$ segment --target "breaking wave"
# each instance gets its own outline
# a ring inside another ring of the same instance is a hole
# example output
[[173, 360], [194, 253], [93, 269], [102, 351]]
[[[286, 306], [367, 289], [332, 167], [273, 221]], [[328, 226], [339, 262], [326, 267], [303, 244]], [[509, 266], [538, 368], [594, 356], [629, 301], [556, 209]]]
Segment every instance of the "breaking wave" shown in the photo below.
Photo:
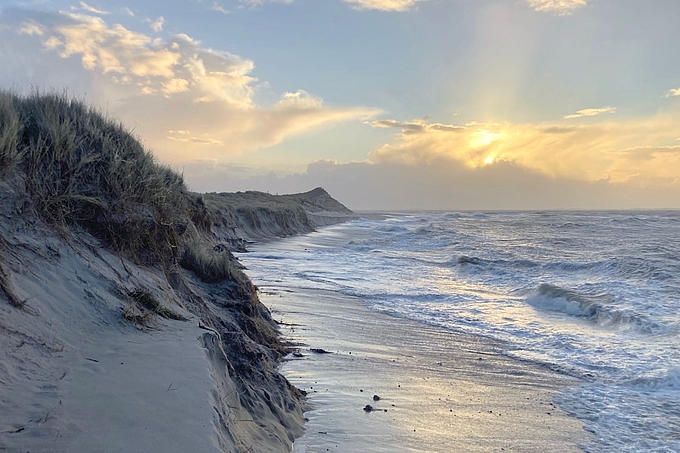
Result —
[[677, 325], [666, 325], [649, 320], [646, 316], [633, 313], [627, 310], [618, 308], [614, 303], [613, 297], [604, 294], [586, 295], [551, 284], [543, 283], [526, 298], [527, 303], [537, 309], [548, 311], [559, 312], [572, 316], [585, 318], [600, 326], [628, 330], [645, 334], [656, 335], [677, 331]]

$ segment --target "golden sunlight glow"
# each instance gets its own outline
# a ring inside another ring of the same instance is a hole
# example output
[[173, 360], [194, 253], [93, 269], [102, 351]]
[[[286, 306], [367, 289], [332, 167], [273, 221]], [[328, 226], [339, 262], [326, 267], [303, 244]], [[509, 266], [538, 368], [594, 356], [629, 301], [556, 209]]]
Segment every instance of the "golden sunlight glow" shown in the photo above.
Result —
[[484, 159], [484, 164], [487, 165], [493, 164], [495, 161], [496, 160], [495, 155], [491, 154]]
[[474, 123], [464, 127], [423, 122], [393, 122], [382, 120], [380, 124], [403, 129], [397, 141], [379, 148], [369, 155], [371, 162], [399, 162], [411, 165], [432, 162], [437, 159], [448, 159], [460, 162], [473, 170], [502, 162], [541, 173], [552, 178], [634, 184], [639, 187], [680, 186], [680, 148], [675, 139], [680, 133], [680, 126], [675, 115], [660, 115], [651, 118], [613, 121], [601, 121], [590, 124], [575, 125], [565, 122], [529, 124], [495, 123]]
[[487, 130], [479, 130], [473, 134], [470, 144], [473, 148], [478, 148], [487, 146], [493, 143], [497, 139], [503, 135], [499, 133], [493, 133]]

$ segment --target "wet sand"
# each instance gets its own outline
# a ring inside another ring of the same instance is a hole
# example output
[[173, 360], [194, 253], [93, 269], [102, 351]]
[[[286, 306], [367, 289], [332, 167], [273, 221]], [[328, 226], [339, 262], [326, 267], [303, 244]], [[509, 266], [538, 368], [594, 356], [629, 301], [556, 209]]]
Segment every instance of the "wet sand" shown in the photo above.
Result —
[[[546, 368], [508, 358], [500, 354], [502, 344], [484, 338], [465, 335], [370, 311], [357, 299], [330, 292], [263, 287], [262, 302], [272, 309], [275, 320], [282, 321], [282, 333], [298, 345], [302, 357], [290, 356], [280, 369], [294, 385], [308, 392], [307, 431], [294, 445], [294, 452], [469, 452], [506, 451], [527, 452], [580, 451], [579, 445], [587, 443], [588, 437], [580, 422], [555, 406], [551, 400], [557, 391], [579, 384], [577, 380], [556, 373]], [[321, 348], [331, 353], [325, 354], [313, 353], [310, 348]], [[365, 412], [365, 405], [370, 405], [376, 410]]]

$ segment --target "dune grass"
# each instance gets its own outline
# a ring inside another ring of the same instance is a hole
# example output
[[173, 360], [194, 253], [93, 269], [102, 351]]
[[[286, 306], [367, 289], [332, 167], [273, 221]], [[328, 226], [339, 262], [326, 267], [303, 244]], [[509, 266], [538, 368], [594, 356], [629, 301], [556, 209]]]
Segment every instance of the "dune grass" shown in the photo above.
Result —
[[161, 304], [155, 296], [150, 291], [143, 289], [136, 289], [127, 293], [128, 297], [138, 305], [155, 314], [167, 319], [180, 320], [186, 320], [186, 318]]
[[19, 171], [38, 211], [48, 222], [59, 227], [80, 224], [118, 249], [130, 252], [132, 257], [142, 262], [157, 262], [177, 257], [178, 237], [186, 226], [188, 197], [183, 178], [168, 168], [155, 162], [154, 158], [123, 125], [108, 118], [97, 110], [64, 94], [35, 92], [26, 97], [0, 90], [0, 177], [7, 178]]
[[204, 242], [195, 240], [187, 243], [185, 247], [181, 262], [183, 267], [192, 271], [203, 281], [209, 283], [218, 283], [222, 281], [234, 281], [245, 287], [249, 287], [251, 285], [250, 281], [242, 271], [240, 265], [236, 259], [226, 248], [218, 246], [212, 247]]
[[[237, 259], [225, 248], [214, 247], [206, 234], [211, 228], [211, 214], [203, 199], [188, 192], [181, 175], [158, 163], [139, 141], [118, 122], [110, 119], [94, 108], [64, 94], [35, 92], [27, 96], [0, 90], [0, 178], [26, 194], [39, 214], [69, 241], [75, 236], [71, 233], [78, 228], [84, 228], [121, 255], [140, 264], [160, 267], [170, 275], [178, 264], [194, 273], [206, 283], [223, 284], [223, 292], [234, 300], [244, 313], [255, 313], [260, 309], [256, 288], [242, 271]], [[122, 316], [143, 326], [156, 316], [182, 320], [180, 315], [165, 307], [149, 291], [135, 290], [120, 295], [129, 303]], [[25, 303], [14, 295], [9, 278], [0, 267], [0, 290], [15, 307]]]
[[21, 159], [21, 154], [19, 150], [18, 143], [21, 130], [21, 125], [18, 113], [15, 109], [12, 98], [4, 93], [0, 93], [0, 177], [12, 172]]

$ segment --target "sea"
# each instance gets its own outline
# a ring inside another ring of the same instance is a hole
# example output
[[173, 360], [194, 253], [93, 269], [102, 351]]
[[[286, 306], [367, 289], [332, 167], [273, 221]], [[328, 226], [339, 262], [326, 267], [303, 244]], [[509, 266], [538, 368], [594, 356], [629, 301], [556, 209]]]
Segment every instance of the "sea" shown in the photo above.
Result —
[[264, 286], [330, 290], [360, 298], [369, 309], [442, 328], [497, 339], [505, 355], [579, 378], [578, 385], [564, 389], [554, 400], [565, 411], [582, 421], [594, 440], [580, 447], [587, 452], [680, 452], [680, 211], [564, 212], [420, 212], [364, 214], [359, 220], [324, 228], [297, 241], [277, 241], [240, 256], [257, 283]]

